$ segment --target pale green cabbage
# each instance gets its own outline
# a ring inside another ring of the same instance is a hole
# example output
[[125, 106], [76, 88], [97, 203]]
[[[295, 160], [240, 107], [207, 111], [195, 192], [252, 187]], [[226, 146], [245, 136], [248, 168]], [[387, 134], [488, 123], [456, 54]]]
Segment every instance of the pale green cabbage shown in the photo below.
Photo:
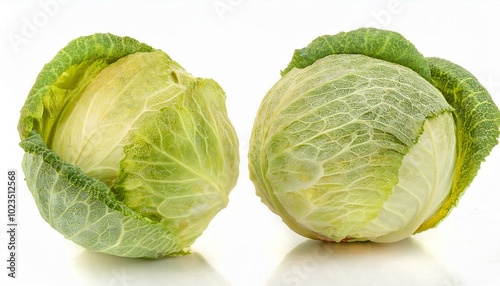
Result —
[[228, 204], [228, 194], [236, 184], [239, 160], [237, 136], [226, 112], [224, 91], [214, 80], [193, 77], [161, 50], [156, 50], [129, 37], [119, 37], [109, 34], [96, 34], [73, 40], [63, 49], [41, 71], [23, 107], [18, 127], [22, 139], [21, 146], [26, 152], [22, 164], [27, 184], [44, 219], [55, 229], [76, 243], [91, 250], [122, 256], [155, 258], [171, 255], [188, 253], [189, 247], [201, 234], [215, 215]]
[[250, 142], [249, 159], [250, 176], [262, 201], [292, 229], [303, 236], [326, 241], [359, 241], [394, 242], [434, 226], [445, 217], [475, 176], [481, 163], [497, 143], [500, 123], [500, 112], [488, 93], [470, 73], [455, 64], [441, 59], [423, 57], [410, 42], [397, 33], [378, 29], [364, 28], [350, 32], [319, 37], [304, 49], [296, 50], [290, 64], [282, 73], [282, 77], [269, 91], [263, 100], [255, 120]]

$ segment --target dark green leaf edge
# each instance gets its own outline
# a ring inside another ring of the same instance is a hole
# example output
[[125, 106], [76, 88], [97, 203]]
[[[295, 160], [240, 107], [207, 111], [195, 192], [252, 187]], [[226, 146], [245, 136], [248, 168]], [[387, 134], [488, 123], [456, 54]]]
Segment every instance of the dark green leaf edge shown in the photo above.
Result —
[[[129, 208], [115, 197], [111, 190], [102, 182], [96, 179], [89, 177], [77, 167], [63, 160], [52, 150], [46, 147], [42, 137], [32, 130], [27, 138], [19, 143], [26, 153], [41, 156], [43, 162], [50, 166], [52, 169], [62, 177], [67, 179], [72, 185], [86, 193], [91, 197], [103, 203], [110, 209], [118, 212], [124, 216], [136, 220], [140, 220], [148, 224], [152, 227], [159, 229], [171, 237], [176, 237], [164, 225], [159, 222], [155, 221], [143, 216]], [[182, 247], [178, 246], [179, 251], [175, 251], [171, 253], [164, 253], [157, 257], [145, 257], [148, 258], [159, 258], [167, 255], [172, 256], [189, 254], [189, 251], [182, 250]], [[147, 236], [149, 234], [143, 233]]]
[[281, 73], [282, 76], [289, 72], [292, 68], [304, 68], [312, 64], [316, 61], [329, 55], [338, 54], [360, 54], [368, 56], [401, 65], [409, 68], [416, 72], [430, 83], [431, 81], [430, 71], [425, 57], [417, 50], [415, 46], [400, 34], [396, 32], [373, 28], [359, 28], [359, 29], [347, 32], [343, 32], [333, 35], [327, 35], [321, 36], [312, 41], [307, 47], [295, 50], [292, 59], [287, 67]]
[[447, 216], [450, 211], [457, 203], [460, 197], [469, 186], [478, 172], [482, 163], [498, 143], [498, 138], [500, 134], [500, 112], [489, 93], [471, 73], [462, 67], [449, 61], [438, 58], [427, 58], [430, 67], [433, 85], [442, 93], [447, 101], [454, 109], [454, 116], [456, 124], [457, 140], [457, 161], [450, 196], [434, 216], [422, 224], [416, 232], [420, 232], [435, 226]]
[[43, 67], [31, 89], [29, 94], [21, 111], [21, 116], [18, 125], [18, 129], [21, 139], [26, 138], [33, 129], [35, 122], [43, 117], [44, 113], [43, 97], [50, 89], [50, 88], [67, 69], [72, 66], [89, 60], [104, 59], [112, 62], [131, 53], [153, 51], [154, 49], [148, 45], [141, 43], [134, 39], [129, 37], [122, 37], [107, 33], [97, 33], [92, 35], [80, 37], [69, 42], [66, 47], [59, 51], [53, 59]]

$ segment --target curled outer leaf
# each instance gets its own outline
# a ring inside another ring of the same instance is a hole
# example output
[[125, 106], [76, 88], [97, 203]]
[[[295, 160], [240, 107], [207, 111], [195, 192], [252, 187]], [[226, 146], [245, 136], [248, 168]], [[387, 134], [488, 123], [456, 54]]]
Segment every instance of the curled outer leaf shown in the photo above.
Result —
[[32, 193], [41, 215], [52, 227], [62, 233], [65, 237], [90, 250], [128, 257], [139, 257], [158, 258], [170, 254], [183, 254], [183, 247], [178, 244], [174, 234], [169, 231], [160, 223], [151, 220], [138, 214], [116, 199], [107, 186], [98, 180], [89, 177], [78, 168], [64, 161], [52, 150], [47, 148], [40, 135], [32, 131], [29, 136], [19, 144], [26, 151], [23, 163], [23, 168], [28, 186]]
[[457, 133], [458, 154], [453, 183], [449, 198], [435, 215], [421, 225], [417, 232], [423, 231], [434, 226], [446, 216], [475, 177], [481, 164], [490, 153], [494, 146], [498, 145], [498, 138], [500, 134], [500, 112], [488, 92], [471, 73], [460, 66], [444, 59], [436, 58], [427, 58], [430, 67], [433, 85], [442, 93], [449, 104], [453, 107]]

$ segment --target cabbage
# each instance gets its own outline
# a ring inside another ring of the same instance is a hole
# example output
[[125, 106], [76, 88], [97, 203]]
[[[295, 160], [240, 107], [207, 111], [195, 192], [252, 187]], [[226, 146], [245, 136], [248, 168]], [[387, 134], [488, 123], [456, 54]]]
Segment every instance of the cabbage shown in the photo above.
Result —
[[54, 57], [41, 71], [22, 109], [18, 128], [25, 153], [22, 164], [27, 184], [42, 216], [51, 226], [67, 238], [88, 249], [120, 256], [153, 258], [188, 253], [189, 247], [201, 234], [215, 215], [228, 204], [228, 194], [236, 184], [239, 160], [237, 136], [226, 112], [224, 91], [214, 80], [193, 77], [165, 53], [128, 37], [120, 37], [109, 34], [96, 34], [73, 40]]
[[294, 231], [308, 238], [335, 242], [356, 241], [394, 242], [435, 226], [446, 216], [478, 172], [481, 163], [497, 143], [500, 123], [500, 112], [488, 93], [475, 77], [458, 65], [442, 59], [423, 57], [411, 43], [398, 33], [370, 28], [362, 28], [354, 31], [319, 37], [305, 48], [296, 50], [288, 67], [283, 70], [281, 78], [264, 97], [255, 120], [250, 141], [249, 160], [250, 177], [262, 201]]

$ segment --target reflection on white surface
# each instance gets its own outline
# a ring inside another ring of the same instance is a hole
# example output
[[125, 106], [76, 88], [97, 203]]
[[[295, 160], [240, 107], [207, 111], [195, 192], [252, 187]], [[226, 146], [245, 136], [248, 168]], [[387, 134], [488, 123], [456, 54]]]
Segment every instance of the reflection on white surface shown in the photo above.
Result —
[[423, 249], [411, 237], [399, 242], [390, 244], [380, 244], [369, 242], [345, 243], [325, 243], [318, 241], [309, 240], [300, 244], [288, 253], [274, 273], [268, 285], [457, 285], [461, 283]]
[[[198, 253], [191, 253], [190, 255], [175, 257], [169, 257], [156, 260], [135, 259], [131, 259], [119, 257], [87, 251], [83, 251], [80, 255], [74, 257], [75, 264], [72, 268], [78, 271], [74, 276], [79, 277], [79, 279], [75, 279], [76, 285], [94, 285], [117, 286], [140, 285], [229, 285], [222, 275], [212, 268], [202, 256]], [[96, 281], [101, 282], [96, 285]]]

